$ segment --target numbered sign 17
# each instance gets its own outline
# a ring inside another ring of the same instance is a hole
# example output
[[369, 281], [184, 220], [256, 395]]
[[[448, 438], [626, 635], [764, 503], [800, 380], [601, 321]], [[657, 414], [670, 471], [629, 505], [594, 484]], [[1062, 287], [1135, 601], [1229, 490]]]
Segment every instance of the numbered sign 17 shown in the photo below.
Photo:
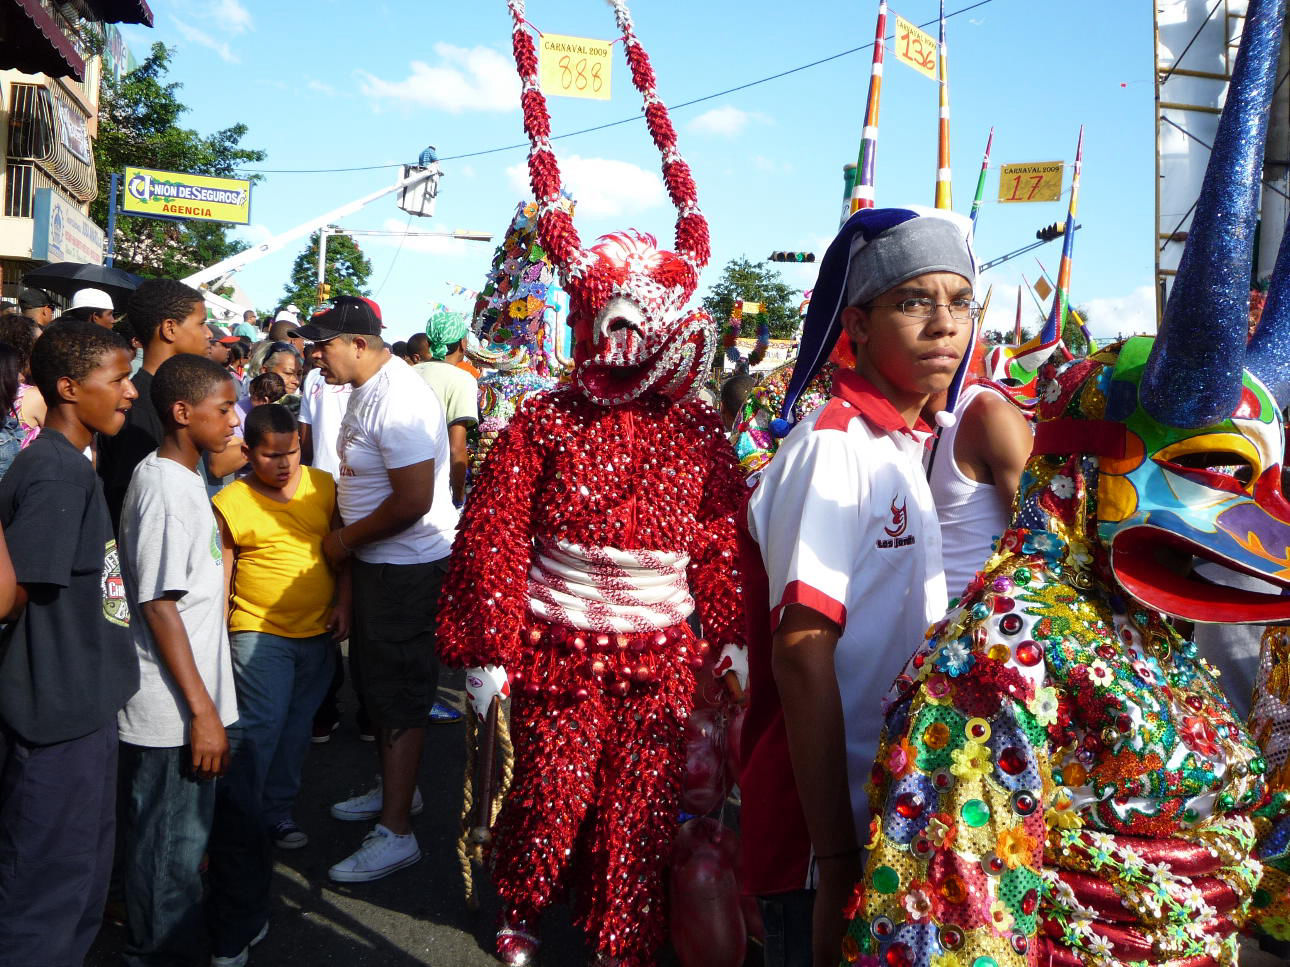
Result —
[[609, 100], [611, 96], [612, 49], [609, 42], [585, 38], [553, 34], [543, 34], [540, 39], [540, 85], [544, 94], [549, 95]]
[[937, 65], [938, 43], [934, 38], [903, 18], [897, 15], [895, 19], [896, 25], [896, 34], [894, 51], [897, 59], [932, 79], [937, 79]]
[[1057, 201], [1061, 197], [1063, 180], [1064, 162], [1009, 164], [1001, 165], [998, 201], [1008, 203]]

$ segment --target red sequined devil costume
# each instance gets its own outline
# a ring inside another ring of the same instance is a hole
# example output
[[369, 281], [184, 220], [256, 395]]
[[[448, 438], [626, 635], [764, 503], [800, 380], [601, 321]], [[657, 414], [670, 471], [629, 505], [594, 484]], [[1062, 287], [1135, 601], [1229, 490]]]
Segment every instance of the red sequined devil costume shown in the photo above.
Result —
[[[525, 400], [487, 458], [465, 510], [441, 604], [439, 649], [446, 663], [459, 666], [505, 666], [512, 686], [511, 728], [516, 752], [515, 780], [498, 820], [493, 877], [503, 905], [497, 952], [507, 964], [529, 963], [536, 952], [536, 923], [542, 912], [572, 886], [578, 920], [602, 963], [649, 964], [666, 928], [661, 874], [674, 834], [685, 724], [708, 644], [696, 638], [686, 621], [697, 605], [706, 635], [722, 648], [721, 671], [742, 660], [741, 605], [733, 517], [743, 484], [712, 408], [694, 398], [715, 344], [714, 328], [706, 313], [684, 311], [709, 255], [708, 233], [688, 167], [675, 148], [675, 133], [624, 3], [613, 2], [633, 82], [643, 96], [648, 129], [662, 155], [665, 184], [678, 211], [675, 254], [656, 250], [654, 238], [629, 230], [582, 249], [571, 215], [558, 204], [561, 184], [522, 0], [510, 0], [526, 130], [540, 241], [562, 273], [576, 345], [571, 384]], [[477, 689], [485, 671], [468, 674]]]

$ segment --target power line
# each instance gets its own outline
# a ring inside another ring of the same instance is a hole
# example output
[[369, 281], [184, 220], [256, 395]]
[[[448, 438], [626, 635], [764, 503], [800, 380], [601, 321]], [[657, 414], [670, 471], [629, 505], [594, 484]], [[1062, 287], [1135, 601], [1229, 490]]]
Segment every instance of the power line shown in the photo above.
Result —
[[[874, 44], [870, 42], [829, 56], [723, 90], [669, 106], [669, 111], [679, 110], [783, 78], [872, 48]], [[312, 169], [242, 169], [242, 174], [307, 174], [340, 173], [397, 168], [402, 167], [402, 162], [351, 167]], [[576, 137], [643, 120], [642, 113], [617, 120], [553, 136], [548, 140], [555, 141]], [[438, 158], [440, 162], [470, 159], [530, 147], [527, 141]], [[957, 17], [989, 4], [996, 0], [980, 0], [946, 15], [946, 19]], [[927, 27], [940, 22], [937, 18], [918, 26]]]

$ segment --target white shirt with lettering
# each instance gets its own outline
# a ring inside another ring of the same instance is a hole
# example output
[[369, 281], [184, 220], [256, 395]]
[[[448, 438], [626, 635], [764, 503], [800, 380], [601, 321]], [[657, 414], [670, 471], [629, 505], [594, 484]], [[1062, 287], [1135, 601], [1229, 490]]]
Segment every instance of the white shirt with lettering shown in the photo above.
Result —
[[435, 461], [433, 500], [429, 511], [407, 529], [393, 537], [356, 548], [355, 555], [366, 563], [412, 564], [438, 561], [450, 554], [459, 515], [453, 504], [449, 480], [449, 452], [445, 419], [441, 403], [427, 384], [403, 361], [392, 355], [378, 372], [351, 393], [336, 445], [339, 457], [338, 502], [341, 518], [347, 525], [368, 516], [393, 492], [387, 472], [429, 460]]

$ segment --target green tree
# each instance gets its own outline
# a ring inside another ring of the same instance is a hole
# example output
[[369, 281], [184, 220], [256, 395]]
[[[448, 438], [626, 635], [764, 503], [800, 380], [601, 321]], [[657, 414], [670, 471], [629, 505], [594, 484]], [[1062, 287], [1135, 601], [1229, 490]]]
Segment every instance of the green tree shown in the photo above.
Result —
[[[178, 99], [179, 83], [167, 81], [172, 51], [161, 43], [155, 43], [145, 61], [115, 84], [105, 73], [101, 93], [100, 124], [94, 150], [99, 192], [89, 214], [100, 226], [107, 228], [111, 175], [130, 165], [215, 176], [232, 176], [244, 163], [264, 161], [265, 152], [241, 146], [248, 127], [238, 123], [207, 136], [179, 125], [179, 119], [190, 109]], [[179, 278], [243, 250], [247, 245], [229, 236], [231, 226], [214, 222], [160, 220], [140, 217], [117, 217], [115, 263], [122, 268], [145, 275]]]
[[[343, 295], [364, 296], [369, 294], [367, 284], [372, 271], [371, 263], [351, 236], [344, 235], [328, 235], [324, 281], [331, 286], [331, 300]], [[306, 247], [295, 259], [289, 281], [284, 288], [283, 304], [295, 303], [306, 318], [317, 308], [317, 268], [320, 233], [315, 231]]]
[[[1091, 347], [1079, 324], [1074, 319], [1069, 310], [1063, 326], [1063, 340], [1068, 350], [1077, 357], [1087, 356]], [[1082, 306], [1072, 306], [1071, 309], [1081, 317], [1086, 327], [1089, 325], [1089, 316], [1087, 308]]]
[[719, 326], [727, 325], [736, 300], [762, 303], [761, 313], [757, 315], [744, 314], [740, 336], [755, 336], [759, 322], [766, 322], [773, 338], [793, 338], [801, 323], [798, 313], [798, 290], [784, 282], [778, 271], [761, 262], [751, 262], [745, 256], [731, 260], [725, 267], [721, 279], [711, 287], [702, 304]]

